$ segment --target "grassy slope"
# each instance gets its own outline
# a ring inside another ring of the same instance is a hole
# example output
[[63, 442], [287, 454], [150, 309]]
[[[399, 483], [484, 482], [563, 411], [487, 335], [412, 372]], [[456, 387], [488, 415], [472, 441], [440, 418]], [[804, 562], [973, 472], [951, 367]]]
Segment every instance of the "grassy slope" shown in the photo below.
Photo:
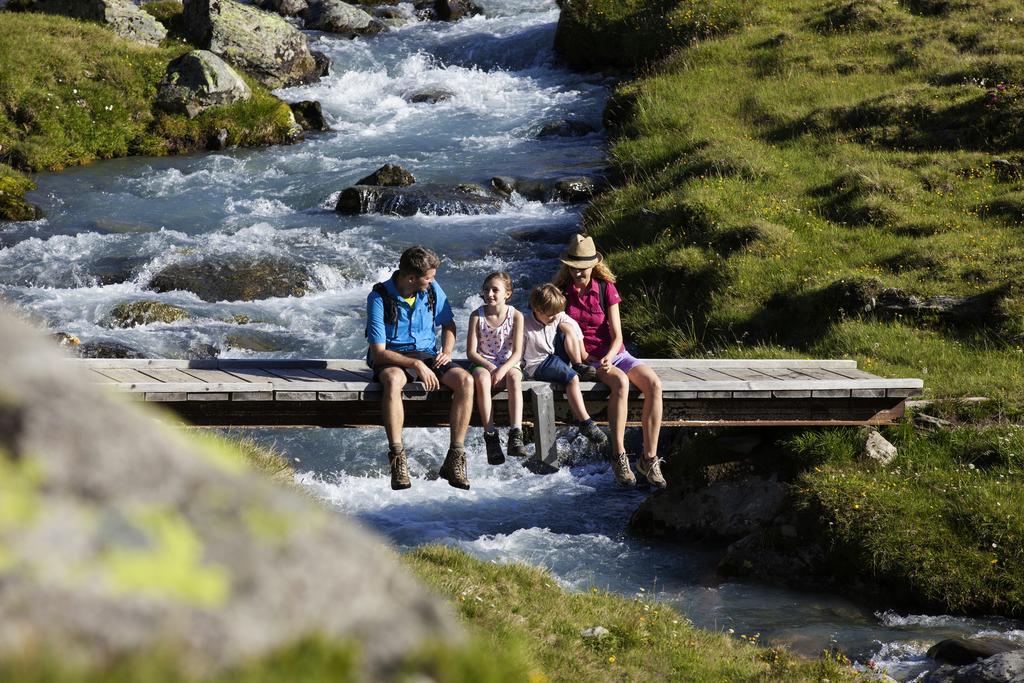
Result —
[[135, 154], [156, 155], [181, 154], [206, 149], [209, 140], [222, 128], [228, 131], [227, 144], [247, 146], [287, 142], [291, 118], [289, 107], [250, 79], [254, 97], [246, 102], [210, 110], [192, 120], [154, 110], [157, 83], [162, 77], [168, 62], [188, 49], [187, 45], [169, 40], [167, 47], [152, 48], [121, 40], [101, 25], [47, 15], [0, 12], [0, 184], [7, 178], [19, 179], [0, 189], [26, 191], [28, 180], [18, 172], [57, 170], [98, 160]]
[[[584, 220], [621, 278], [627, 334], [651, 355], [856, 358], [863, 368], [882, 375], [923, 377], [932, 397], [985, 395], [1016, 407], [1024, 374], [1024, 308], [1021, 296], [1024, 208], [1024, 8], [1007, 0], [863, 0], [823, 3], [806, 0], [754, 3], [720, 1], [712, 5], [746, 9], [745, 21], [713, 39], [689, 44], [689, 36], [628, 53], [644, 75], [618, 89], [605, 116], [615, 136], [610, 158], [620, 186], [594, 204]], [[1020, 497], [1021, 453], [1020, 432], [1003, 416], [989, 414], [980, 426], [967, 417], [953, 429], [925, 435], [900, 427], [887, 434], [901, 449], [897, 467], [884, 472], [856, 458], [857, 441], [852, 431], [810, 432], [785, 445], [790, 453], [815, 464], [798, 479], [799, 504], [821, 516], [820, 540], [830, 551], [836, 571], [936, 609], [1024, 615], [1024, 508]], [[925, 298], [940, 295], [979, 297], [981, 314], [956, 320], [924, 315], [879, 317], [863, 307], [886, 287]], [[564, 11], [577, 35], [588, 35], [619, 3], [585, 0]], [[681, 12], [697, 2], [629, 2], [633, 12]]]

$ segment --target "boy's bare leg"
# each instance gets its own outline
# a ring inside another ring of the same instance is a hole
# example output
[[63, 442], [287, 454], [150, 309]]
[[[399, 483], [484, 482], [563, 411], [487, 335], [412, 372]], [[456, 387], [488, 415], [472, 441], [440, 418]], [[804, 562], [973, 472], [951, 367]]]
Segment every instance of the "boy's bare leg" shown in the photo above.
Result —
[[404, 371], [398, 367], [388, 367], [381, 371], [378, 378], [383, 387], [382, 410], [382, 417], [389, 445], [394, 444], [402, 444], [402, 430], [404, 422], [404, 409], [402, 401], [402, 390], [407, 382], [407, 377]]
[[522, 422], [523, 406], [522, 382], [523, 378], [522, 372], [517, 368], [513, 368], [507, 373], [505, 382], [508, 395], [509, 418], [511, 426], [521, 426]]
[[451, 445], [463, 445], [472, 411], [473, 391], [473, 379], [468, 372], [458, 367], [454, 367], [445, 373], [441, 379], [442, 383], [453, 391], [452, 403], [449, 418], [451, 433]]
[[491, 383], [491, 375], [485, 368], [477, 367], [473, 371], [473, 375], [477, 407], [481, 422], [485, 429], [493, 429], [492, 408]]
[[651, 459], [657, 457], [658, 444], [662, 419], [662, 393], [661, 380], [650, 366], [639, 365], [632, 368], [628, 374], [628, 379], [640, 389], [644, 397], [642, 412], [642, 422], [644, 446], [644, 457]]
[[580, 386], [579, 378], [574, 376], [569, 384], [566, 385], [565, 394], [571, 410], [578, 421], [582, 423], [591, 418], [586, 409]]
[[608, 386], [610, 391], [609, 400], [608, 416], [609, 426], [612, 438], [613, 455], [625, 453], [624, 439], [625, 425], [627, 416], [629, 380], [625, 374], [613, 365], [610, 369], [598, 368], [597, 373], [598, 380]]
[[572, 364], [582, 364], [584, 356], [582, 339], [580, 340], [570, 335], [565, 335], [564, 340], [564, 347]]

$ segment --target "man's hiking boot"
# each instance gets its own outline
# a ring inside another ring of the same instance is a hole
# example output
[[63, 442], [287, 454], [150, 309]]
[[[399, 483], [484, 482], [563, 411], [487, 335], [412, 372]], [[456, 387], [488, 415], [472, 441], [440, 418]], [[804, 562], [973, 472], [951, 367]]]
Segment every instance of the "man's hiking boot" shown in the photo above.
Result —
[[603, 446], [608, 442], [607, 437], [594, 421], [589, 421], [591, 422], [579, 424], [579, 432], [592, 443], [597, 446]]
[[521, 428], [511, 428], [508, 434], [507, 447], [508, 455], [519, 458], [525, 458], [529, 455], [525, 447], [523, 437], [523, 433]]
[[577, 374], [581, 382], [597, 382], [597, 369], [589, 364], [583, 363], [572, 364], [572, 368]]
[[505, 457], [501, 447], [499, 435], [497, 431], [491, 432], [484, 431], [484, 438], [488, 465], [499, 465], [505, 463]]
[[615, 480], [618, 486], [626, 488], [635, 486], [636, 480], [629, 463], [629, 457], [627, 453], [622, 453], [617, 455], [613, 455], [611, 460], [612, 468]]
[[658, 458], [649, 459], [645, 457], [639, 457], [636, 462], [636, 468], [639, 473], [645, 477], [651, 486], [658, 489], [662, 489], [666, 488], [666, 482], [660, 470], [660, 464], [664, 459]]
[[450, 448], [442, 465], [439, 471], [439, 477], [444, 478], [451, 486], [462, 489], [468, 490], [470, 486], [467, 474], [466, 466], [466, 458], [464, 449], [458, 448]]
[[388, 458], [389, 462], [391, 481], [391, 488], [394, 490], [401, 490], [410, 488], [411, 486], [407, 462], [407, 457], [404, 449], [396, 452], [389, 452]]

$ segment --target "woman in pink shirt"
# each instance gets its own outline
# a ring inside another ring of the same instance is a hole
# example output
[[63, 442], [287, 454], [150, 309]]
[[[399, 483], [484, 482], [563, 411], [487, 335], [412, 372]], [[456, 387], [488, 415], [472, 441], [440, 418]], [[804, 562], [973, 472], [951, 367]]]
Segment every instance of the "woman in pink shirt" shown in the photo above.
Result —
[[554, 279], [554, 284], [566, 293], [566, 313], [578, 322], [583, 332], [587, 363], [596, 368], [598, 379], [610, 388], [608, 417], [612, 440], [612, 463], [616, 481], [620, 486], [633, 486], [636, 481], [630, 467], [624, 441], [629, 385], [634, 384], [644, 394], [642, 420], [644, 452], [636, 461], [637, 469], [653, 487], [664, 488], [666, 484], [660, 470], [661, 459], [656, 456], [662, 417], [661, 381], [653, 370], [624, 349], [619, 309], [620, 298], [614, 284], [615, 278], [597, 251], [592, 237], [576, 234], [561, 257], [563, 265]]

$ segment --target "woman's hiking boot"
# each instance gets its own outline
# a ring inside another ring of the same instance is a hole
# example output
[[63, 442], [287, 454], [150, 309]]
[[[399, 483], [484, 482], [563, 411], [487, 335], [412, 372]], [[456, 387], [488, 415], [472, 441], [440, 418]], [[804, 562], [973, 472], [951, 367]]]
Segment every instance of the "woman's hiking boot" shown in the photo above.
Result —
[[612, 468], [615, 480], [618, 486], [626, 488], [635, 486], [636, 480], [629, 463], [629, 457], [627, 453], [622, 453], [612, 456]]
[[580, 433], [592, 443], [597, 446], [602, 446], [608, 443], [607, 437], [604, 433], [593, 420], [589, 420], [580, 424], [578, 428]]
[[653, 487], [658, 489], [662, 489], [666, 488], [666, 482], [660, 470], [660, 464], [664, 459], [655, 457], [656, 458], [649, 459], [645, 457], [641, 457], [637, 459], [636, 466], [637, 471], [646, 478], [649, 484]]
[[492, 432], [484, 431], [484, 438], [488, 465], [499, 465], [505, 463], [505, 456], [502, 450], [498, 433], [496, 430]]
[[407, 457], [404, 449], [397, 451], [392, 451], [388, 454], [391, 482], [391, 488], [394, 490], [401, 490], [410, 488], [411, 486], [407, 462]]
[[508, 433], [507, 450], [509, 455], [518, 458], [525, 458], [529, 455], [525, 447], [522, 428], [511, 428]]
[[439, 477], [447, 480], [450, 485], [454, 487], [466, 490], [470, 488], [466, 467], [466, 458], [464, 449], [453, 447], [449, 449], [445, 459], [439, 471]]

